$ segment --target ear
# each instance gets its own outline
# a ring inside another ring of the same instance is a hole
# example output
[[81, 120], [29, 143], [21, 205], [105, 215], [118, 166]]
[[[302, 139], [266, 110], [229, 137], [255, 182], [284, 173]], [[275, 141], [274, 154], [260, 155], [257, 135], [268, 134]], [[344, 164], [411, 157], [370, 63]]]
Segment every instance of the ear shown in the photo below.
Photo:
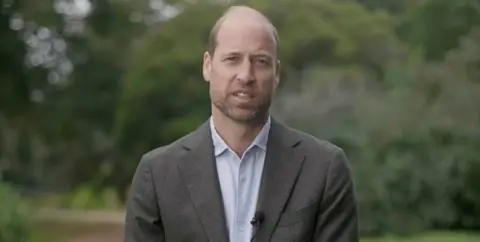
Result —
[[208, 51], [207, 50], [204, 54], [203, 61], [203, 76], [205, 81], [207, 82], [211, 81], [210, 80], [211, 67], [212, 57]]
[[280, 80], [280, 76], [281, 64], [279, 60], [278, 59], [276, 64], [275, 79], [275, 86], [276, 88], [279, 84]]

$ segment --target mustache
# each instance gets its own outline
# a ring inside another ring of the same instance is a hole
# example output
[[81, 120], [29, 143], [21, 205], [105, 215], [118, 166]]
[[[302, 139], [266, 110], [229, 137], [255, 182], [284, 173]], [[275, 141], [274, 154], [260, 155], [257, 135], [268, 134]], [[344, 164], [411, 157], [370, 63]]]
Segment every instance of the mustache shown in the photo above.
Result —
[[256, 94], [257, 92], [258, 91], [253, 88], [249, 88], [245, 87], [246, 88], [236, 88], [229, 91], [228, 90], [228, 94], [236, 94], [241, 93], [252, 94]]

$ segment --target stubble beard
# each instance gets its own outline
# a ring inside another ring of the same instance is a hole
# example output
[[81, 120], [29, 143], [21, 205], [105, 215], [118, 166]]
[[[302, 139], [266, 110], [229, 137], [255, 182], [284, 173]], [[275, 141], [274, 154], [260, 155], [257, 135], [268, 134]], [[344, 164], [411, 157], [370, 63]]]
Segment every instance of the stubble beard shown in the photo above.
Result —
[[271, 103], [271, 98], [268, 94], [267, 96], [262, 98], [261, 102], [257, 104], [250, 107], [238, 107], [233, 104], [229, 103], [228, 96], [216, 101], [212, 102], [215, 107], [224, 115], [235, 122], [247, 124], [258, 124], [264, 122], [264, 121], [268, 114]]

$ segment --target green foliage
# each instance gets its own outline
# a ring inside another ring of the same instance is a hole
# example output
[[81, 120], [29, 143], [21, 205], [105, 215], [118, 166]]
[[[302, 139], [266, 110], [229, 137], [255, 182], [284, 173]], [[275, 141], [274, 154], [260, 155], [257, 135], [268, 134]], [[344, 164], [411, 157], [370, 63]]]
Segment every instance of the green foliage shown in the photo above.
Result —
[[[433, 228], [437, 226], [448, 227], [460, 224], [464, 227], [478, 228], [480, 202], [477, 184], [478, 180], [480, 149], [480, 84], [475, 75], [479, 72], [480, 29], [475, 29], [461, 41], [461, 46], [448, 54], [444, 62], [434, 64], [423, 61], [407, 62], [394, 66], [395, 72], [387, 76], [394, 79], [379, 83], [367, 79], [358, 71], [316, 67], [306, 75], [309, 84], [299, 94], [284, 92], [275, 105], [276, 113], [288, 123], [324, 139], [331, 140], [345, 149], [354, 168], [359, 202], [362, 234], [407, 234]], [[412, 73], [412, 75], [402, 75], [402, 81], [394, 75], [399, 69], [403, 69], [402, 73]]]
[[376, 10], [384, 10], [390, 12], [394, 14], [402, 13], [405, 9], [405, 8], [409, 1], [412, 2], [412, 0], [387, 0], [388, 1], [382, 0], [355, 0], [368, 8]]
[[121, 210], [123, 207], [123, 203], [121, 202], [115, 189], [111, 188], [104, 188], [98, 189], [88, 184], [80, 186], [65, 194], [58, 194], [34, 196], [30, 199], [33, 206], [40, 207], [59, 208], [63, 209], [86, 210]]
[[29, 210], [27, 205], [19, 194], [15, 191], [13, 187], [9, 185], [4, 183], [0, 183], [0, 241], [5, 242], [28, 242], [30, 239], [30, 231], [31, 225], [29, 219]]
[[64, 207], [72, 209], [88, 210], [97, 209], [121, 209], [121, 204], [114, 189], [108, 189], [106, 188], [101, 191], [97, 191], [89, 186], [81, 186], [73, 191], [70, 195], [66, 196], [63, 200]]
[[415, 8], [413, 8], [406, 14], [405, 21], [400, 27], [401, 34], [415, 47], [421, 47], [425, 55], [428, 60], [440, 60], [444, 58], [445, 53], [459, 45], [459, 37], [463, 36], [469, 32], [473, 26], [480, 25], [480, 0], [425, 0]]
[[25, 52], [25, 48], [23, 44], [17, 40], [16, 32], [8, 28], [10, 21], [10, 15], [13, 11], [3, 10], [3, 4], [0, 8], [2, 12], [0, 15], [0, 34], [2, 37], [0, 40], [0, 92], [0, 113], [8, 117], [15, 117], [21, 115], [30, 105], [28, 87], [25, 77], [24, 69], [22, 65]]
[[389, 64], [390, 59], [397, 58], [401, 46], [393, 29], [395, 19], [383, 12], [372, 12], [354, 1], [301, 1], [286, 0], [274, 2], [276, 4], [265, 4], [269, 1], [249, 1], [250, 5], [256, 7], [266, 14], [277, 28], [280, 34], [280, 58], [282, 62], [282, 68], [286, 76], [295, 76], [308, 66], [318, 64], [339, 66], [357, 64], [368, 67], [370, 71], [375, 72]]

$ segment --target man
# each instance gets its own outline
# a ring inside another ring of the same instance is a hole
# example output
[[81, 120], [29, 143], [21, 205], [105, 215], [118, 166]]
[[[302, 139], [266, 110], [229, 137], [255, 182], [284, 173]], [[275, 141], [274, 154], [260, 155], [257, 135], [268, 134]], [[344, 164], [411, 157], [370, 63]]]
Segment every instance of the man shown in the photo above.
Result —
[[341, 149], [331, 144], [285, 126], [268, 115], [272, 97], [279, 82], [278, 39], [276, 29], [262, 14], [248, 7], [231, 7], [212, 29], [209, 49], [204, 55], [203, 74], [210, 87], [211, 107], [211, 118], [195, 131], [169, 145], [153, 150], [143, 156], [134, 176], [127, 208], [125, 235], [125, 242], [192, 242], [196, 241], [225, 242], [269, 241], [302, 242], [359, 242], [357, 231], [357, 210], [350, 170], [345, 154]]

